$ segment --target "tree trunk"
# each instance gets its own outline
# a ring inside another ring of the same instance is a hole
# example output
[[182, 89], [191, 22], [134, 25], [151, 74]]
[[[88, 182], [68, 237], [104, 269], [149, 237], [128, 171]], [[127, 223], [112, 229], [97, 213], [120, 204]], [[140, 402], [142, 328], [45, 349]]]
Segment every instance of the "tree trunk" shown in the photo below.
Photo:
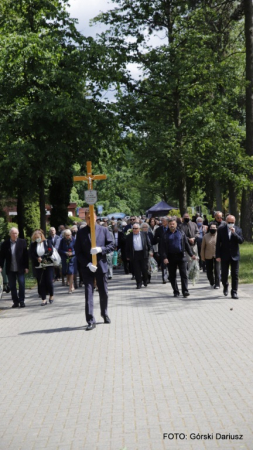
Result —
[[40, 227], [43, 231], [45, 235], [46, 233], [46, 222], [45, 203], [45, 199], [44, 184], [44, 180], [42, 175], [39, 179], [39, 199], [40, 217]]
[[216, 204], [215, 211], [221, 211], [222, 213], [222, 192], [221, 187], [219, 181], [216, 180], [214, 183], [214, 187], [215, 195]]
[[24, 237], [24, 205], [22, 193], [18, 192], [17, 201], [17, 221], [19, 232], [19, 237], [23, 239]]
[[229, 212], [233, 215], [234, 215], [236, 220], [236, 224], [239, 225], [239, 217], [238, 206], [237, 195], [234, 184], [230, 181], [229, 184]]
[[244, 237], [246, 241], [252, 241], [252, 196], [250, 191], [245, 189], [243, 190], [242, 199], [241, 215], [241, 219], [240, 221], [243, 234]]
[[[252, 0], [244, 0], [245, 22], [246, 57], [246, 132], [246, 154], [253, 157], [253, 7]], [[252, 241], [252, 215], [253, 195], [251, 190], [243, 190], [243, 197], [241, 213], [241, 225], [245, 239], [248, 241]], [[253, 177], [251, 177], [251, 181], [253, 181]]]
[[186, 178], [185, 176], [180, 180], [179, 195], [179, 202], [180, 214], [183, 216], [184, 213], [187, 212], [187, 191]]

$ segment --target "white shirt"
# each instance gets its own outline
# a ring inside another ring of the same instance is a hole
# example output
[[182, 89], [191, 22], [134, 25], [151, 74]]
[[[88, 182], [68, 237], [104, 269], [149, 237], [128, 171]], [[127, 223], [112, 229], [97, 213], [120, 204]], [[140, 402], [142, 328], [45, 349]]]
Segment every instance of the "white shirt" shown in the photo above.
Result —
[[39, 257], [44, 255], [45, 251], [44, 245], [42, 241], [41, 243], [37, 243], [37, 254]]
[[133, 243], [134, 249], [135, 251], [139, 251], [143, 250], [142, 241], [140, 233], [139, 233], [135, 235], [133, 235]]

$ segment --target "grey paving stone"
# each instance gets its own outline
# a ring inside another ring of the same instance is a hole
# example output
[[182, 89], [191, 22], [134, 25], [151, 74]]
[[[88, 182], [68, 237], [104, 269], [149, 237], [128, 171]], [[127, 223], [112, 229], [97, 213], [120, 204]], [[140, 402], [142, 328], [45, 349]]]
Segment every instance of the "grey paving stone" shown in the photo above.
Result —
[[[252, 388], [252, 351], [253, 335], [252, 286], [240, 286], [238, 301], [223, 297], [222, 290], [211, 290], [203, 273], [197, 286], [190, 286], [191, 295], [187, 300], [182, 297], [174, 299], [170, 285], [161, 285], [160, 272], [148, 288], [136, 291], [134, 282], [118, 271], [109, 284], [109, 314], [112, 320], [111, 325], [105, 325], [100, 317], [98, 295], [95, 295], [95, 314], [98, 324], [96, 330], [85, 332], [84, 297], [83, 289], [76, 290], [72, 296], [67, 296], [65, 287], [55, 282], [55, 303], [42, 308], [35, 289], [30, 291], [25, 310], [11, 310], [10, 296], [5, 295], [0, 303], [1, 370], [0, 375], [0, 450], [36, 449], [101, 450], [142, 450], [207, 449], [252, 450], [253, 435]], [[163, 433], [221, 433], [244, 434], [244, 441], [188, 441], [163, 440]]]

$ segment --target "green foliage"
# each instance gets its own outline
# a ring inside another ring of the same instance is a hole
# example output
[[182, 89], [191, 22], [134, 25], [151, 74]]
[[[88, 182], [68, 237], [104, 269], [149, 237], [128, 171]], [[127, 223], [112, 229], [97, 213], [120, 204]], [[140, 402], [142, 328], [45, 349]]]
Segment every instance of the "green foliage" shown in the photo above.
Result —
[[252, 270], [253, 262], [253, 244], [248, 242], [244, 242], [242, 246], [240, 246], [240, 250], [241, 256], [239, 274], [239, 282], [242, 283], [253, 283], [253, 274]]
[[71, 227], [73, 224], [73, 222], [82, 222], [82, 219], [78, 218], [80, 217], [74, 216], [69, 216], [68, 218], [68, 222], [67, 222]]
[[30, 239], [32, 234], [35, 230], [36, 229], [40, 228], [40, 214], [38, 201], [33, 201], [35, 202], [25, 202], [24, 207], [24, 211], [25, 231], [25, 235], [27, 239]]
[[[116, 49], [114, 57], [116, 61], [119, 54], [124, 54], [127, 61], [139, 65], [146, 76], [137, 81], [126, 76], [125, 86], [118, 94], [118, 109], [125, 130], [133, 130], [131, 138], [125, 141], [133, 149], [139, 170], [148, 180], [153, 179], [160, 188], [160, 197], [165, 198], [166, 194], [180, 204], [181, 214], [186, 209], [191, 190], [199, 184], [204, 191], [212, 192], [214, 180], [222, 178], [225, 189], [228, 182], [232, 182], [239, 188], [245, 184], [249, 184], [253, 166], [251, 158], [247, 157], [244, 150], [245, 128], [244, 95], [245, 83], [243, 82], [245, 61], [243, 31], [243, 23], [231, 21], [231, 10], [237, 6], [237, 2], [224, 2], [219, 6], [214, 2], [161, 1], [149, 2], [142, 0], [129, 1], [115, 0], [117, 8], [99, 16], [96, 20], [105, 23], [111, 27], [102, 37], [101, 41], [111, 48], [112, 42]], [[161, 44], [155, 47], [150, 45], [149, 36], [156, 33], [163, 36]]]
[[6, 221], [3, 217], [0, 217], [0, 243], [1, 241], [1, 240], [5, 239], [5, 238], [8, 234], [8, 225]]

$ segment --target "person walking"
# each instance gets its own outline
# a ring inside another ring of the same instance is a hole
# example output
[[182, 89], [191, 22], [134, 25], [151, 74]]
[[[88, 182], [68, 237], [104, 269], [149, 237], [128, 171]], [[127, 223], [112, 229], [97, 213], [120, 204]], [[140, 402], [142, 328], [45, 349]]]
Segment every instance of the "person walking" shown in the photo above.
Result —
[[[96, 243], [96, 247], [92, 248], [91, 247], [90, 213], [88, 211], [85, 215], [87, 226], [79, 230], [77, 234], [75, 245], [76, 256], [80, 264], [83, 280], [85, 287], [85, 310], [87, 325], [86, 330], [88, 331], [93, 330], [96, 326], [96, 322], [93, 311], [94, 307], [93, 295], [94, 291], [94, 280], [96, 279], [100, 300], [100, 306], [101, 314], [106, 324], [110, 324], [111, 321], [108, 315], [108, 283], [107, 278], [108, 266], [106, 258], [107, 253], [111, 253], [114, 249], [114, 244], [113, 239], [107, 228], [96, 224], [95, 227]], [[97, 266], [92, 265], [92, 254], [97, 254]], [[94, 220], [96, 223], [96, 216], [94, 213]]]
[[49, 259], [53, 252], [53, 246], [49, 241], [45, 239], [44, 233], [40, 230], [35, 230], [31, 238], [30, 253], [33, 264], [34, 264], [38, 287], [38, 292], [42, 300], [41, 306], [45, 306], [47, 303], [47, 294], [49, 294], [49, 303], [52, 304], [54, 300], [54, 290], [53, 281], [54, 269], [53, 264], [47, 266], [43, 264], [50, 264]]
[[[54, 227], [50, 227], [49, 232], [48, 241], [49, 245], [50, 243], [58, 252], [61, 239], [56, 233], [56, 229]], [[54, 280], [60, 281], [59, 280], [61, 279], [60, 266], [54, 268]]]
[[[0, 272], [2, 272], [5, 261], [6, 263], [6, 275], [8, 276], [9, 284], [10, 289], [13, 302], [12, 308], [16, 308], [20, 306], [21, 308], [25, 307], [25, 275], [29, 270], [29, 259], [26, 240], [19, 238], [19, 231], [16, 227], [12, 227], [9, 232], [10, 238], [2, 243], [0, 251]], [[18, 282], [19, 289], [17, 293], [16, 283]]]
[[178, 267], [180, 273], [182, 293], [185, 298], [189, 296], [190, 294], [188, 290], [187, 262], [185, 251], [187, 252], [190, 258], [195, 259], [197, 258], [193, 253], [192, 249], [185, 234], [182, 230], [177, 229], [177, 222], [175, 218], [171, 218], [168, 223], [169, 227], [163, 237], [162, 242], [163, 258], [164, 264], [168, 266], [169, 273], [169, 277], [173, 291], [175, 297], [179, 297], [180, 294], [176, 278], [176, 272]]
[[160, 264], [161, 265], [162, 277], [162, 284], [166, 284], [168, 280], [167, 270], [167, 266], [165, 264], [164, 266], [163, 257], [163, 252], [161, 244], [162, 244], [162, 240], [164, 235], [168, 229], [168, 221], [170, 217], [166, 216], [161, 218], [161, 221], [162, 225], [157, 227], [155, 231], [153, 242], [153, 246], [154, 245], [158, 244], [158, 256], [157, 254], [158, 260], [158, 265]]
[[126, 253], [127, 259], [132, 262], [136, 281], [136, 288], [139, 289], [142, 287], [142, 276], [143, 278], [143, 282], [145, 287], [147, 287], [148, 279], [148, 270], [147, 272], [148, 264], [148, 260], [149, 254], [153, 256], [153, 248], [147, 233], [140, 232], [140, 225], [135, 222], [132, 229], [134, 231], [128, 235], [126, 241]]
[[232, 215], [228, 215], [226, 218], [226, 226], [220, 226], [218, 230], [216, 248], [216, 261], [221, 263], [221, 272], [222, 276], [223, 292], [226, 297], [228, 294], [228, 289], [229, 285], [228, 281], [229, 267], [231, 267], [231, 277], [232, 281], [231, 296], [234, 299], [238, 299], [238, 293], [239, 265], [240, 256], [239, 245], [244, 242], [242, 231], [239, 227], [235, 226], [235, 217]]
[[[154, 250], [153, 242], [154, 238], [154, 235], [152, 231], [150, 231], [149, 226], [147, 222], [143, 222], [140, 227], [141, 231], [147, 233], [151, 244]], [[146, 282], [150, 283], [151, 281], [151, 272], [149, 270], [149, 260], [147, 260], [147, 265], [148, 281]], [[155, 257], [155, 254], [154, 255]]]
[[201, 259], [204, 263], [205, 261], [207, 276], [211, 287], [215, 289], [220, 289], [220, 262], [216, 261], [216, 253], [217, 231], [217, 227], [214, 223], [210, 225], [209, 232], [206, 233], [203, 238], [201, 248]]
[[70, 229], [65, 229], [63, 232], [63, 237], [61, 240], [59, 248], [59, 252], [61, 256], [62, 260], [62, 276], [67, 278], [67, 284], [69, 288], [68, 294], [72, 294], [74, 290], [74, 286], [73, 283], [74, 277], [77, 273], [77, 269], [74, 244], [75, 244], [75, 238], [73, 237]]

